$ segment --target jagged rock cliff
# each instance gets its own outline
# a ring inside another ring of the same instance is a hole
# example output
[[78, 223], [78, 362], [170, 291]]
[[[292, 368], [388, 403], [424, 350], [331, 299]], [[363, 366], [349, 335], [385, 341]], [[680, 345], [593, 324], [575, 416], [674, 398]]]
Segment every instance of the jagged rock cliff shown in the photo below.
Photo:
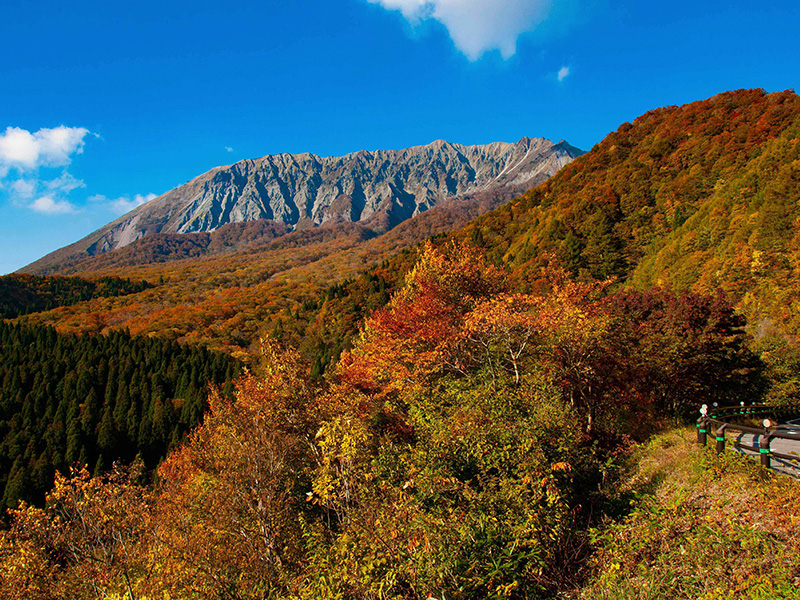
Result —
[[163, 233], [211, 232], [226, 224], [267, 219], [298, 229], [341, 222], [361, 222], [379, 231], [387, 229], [446, 200], [478, 194], [520, 192], [545, 180], [582, 152], [563, 141], [557, 144], [542, 138], [524, 138], [515, 144], [502, 142], [470, 146], [440, 141], [396, 151], [360, 151], [340, 157], [320, 157], [309, 153], [271, 155], [216, 168], [128, 213], [76, 243], [61, 249], [28, 266], [23, 270], [33, 272], [50, 269], [60, 261], [83, 254], [94, 255], [126, 246], [148, 235]]

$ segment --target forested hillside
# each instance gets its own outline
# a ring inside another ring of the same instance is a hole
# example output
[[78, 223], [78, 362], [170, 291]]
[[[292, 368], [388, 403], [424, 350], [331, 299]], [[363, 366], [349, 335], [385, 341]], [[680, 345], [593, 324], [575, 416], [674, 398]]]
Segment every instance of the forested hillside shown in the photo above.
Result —
[[117, 459], [129, 464], [138, 455], [148, 469], [153, 469], [169, 448], [181, 441], [183, 435], [200, 422], [205, 409], [209, 385], [221, 385], [232, 380], [237, 371], [236, 363], [226, 355], [157, 338], [132, 337], [121, 330], [105, 336], [58, 335], [52, 328], [0, 322], [0, 487], [3, 507], [15, 507], [20, 499], [41, 503], [52, 485], [55, 471], [67, 472], [68, 465], [87, 464], [97, 475], [109, 469]]
[[[721, 287], [746, 314], [754, 328], [795, 333], [798, 329], [795, 222], [798, 218], [800, 101], [794, 92], [767, 94], [761, 90], [742, 90], [681, 106], [657, 109], [627, 123], [545, 183], [435, 242], [454, 238], [484, 248], [490, 260], [510, 270], [518, 289], [533, 290], [541, 267], [554, 256], [573, 275], [583, 279], [615, 277], [617, 283], [642, 288], [659, 283], [680, 290], [710, 293]], [[280, 339], [299, 347], [312, 364], [325, 365], [349, 344], [365, 314], [384, 302], [417, 256], [413, 245], [431, 235], [442, 234], [491, 208], [496, 199], [486, 198], [481, 202], [431, 210], [372, 240], [353, 224], [346, 232], [298, 232], [230, 255], [123, 266], [137, 246], [105, 255], [96, 265], [129, 276], [162, 283], [158, 288], [125, 297], [94, 301], [28, 317], [31, 322], [53, 325], [64, 331], [101, 331], [125, 326], [135, 333], [166, 335], [185, 341], [199, 341], [244, 357], [255, 340], [276, 331]]]
[[[747, 315], [755, 331], [796, 335], [800, 329], [800, 283], [797, 279], [799, 250], [797, 230], [800, 217], [800, 98], [793, 92], [766, 94], [760, 89], [724, 93], [705, 101], [654, 110], [623, 126], [544, 184], [435, 241], [438, 245], [454, 239], [483, 248], [491, 261], [508, 269], [519, 290], [535, 290], [541, 281], [541, 269], [554, 258], [575, 277], [586, 280], [613, 277], [617, 283], [644, 290], [653, 285], [667, 285], [676, 290], [712, 294], [719, 288]], [[337, 313], [359, 306], [377, 276], [394, 283], [410, 266], [414, 253], [393, 257], [368, 277], [345, 283], [346, 294], [339, 289], [335, 299], [326, 294], [306, 331], [313, 335], [325, 328], [336, 332], [340, 345], [347, 345], [358, 327], [347, 327]]]
[[322, 383], [308, 383], [309, 366], [298, 353], [266, 340], [260, 367], [238, 379], [233, 399], [212, 393], [209, 413], [194, 433], [159, 466], [156, 487], [140, 486], [137, 471], [116, 470], [107, 477], [91, 478], [85, 470], [58, 479], [45, 508], [24, 507], [12, 513], [10, 533], [0, 535], [0, 587], [28, 600], [106, 596], [193, 598], [409, 598], [550, 598], [574, 590], [588, 574], [592, 529], [615, 504], [605, 491], [615, 475], [614, 462], [633, 442], [649, 435], [652, 424], [693, 409], [696, 403], [759, 397], [762, 365], [747, 347], [743, 320], [722, 297], [678, 296], [668, 291], [612, 292], [607, 282], [574, 282], [559, 267], [548, 268], [538, 295], [516, 293], [505, 271], [488, 263], [475, 247], [449, 244], [439, 250], [429, 243], [388, 305], [368, 318], [357, 341]]
[[[140, 293], [118, 298], [99, 299], [26, 317], [25, 322], [52, 325], [64, 332], [101, 332], [124, 327], [134, 334], [158, 335], [195, 343], [199, 342], [247, 358], [251, 344], [271, 332], [279, 319], [293, 331], [302, 332], [317, 315], [309, 306], [321, 306], [331, 284], [339, 285], [349, 278], [358, 279], [367, 267], [395, 256], [431, 236], [442, 234], [498, 206], [504, 197], [488, 194], [469, 201], [460, 201], [436, 207], [402, 223], [384, 235], [376, 237], [358, 223], [295, 232], [272, 241], [232, 253], [163, 262], [124, 264], [142, 248], [153, 243], [143, 239], [128, 247], [105, 254], [83, 265], [87, 277], [115, 273], [152, 282], [153, 286]], [[402, 272], [390, 274], [394, 282]]]
[[[153, 281], [154, 287], [126, 297], [96, 299], [18, 320], [103, 335], [72, 337], [41, 325], [5, 324], [1, 381], [18, 396], [2, 395], [6, 505], [23, 496], [41, 500], [47, 475], [74, 462], [89, 465], [57, 478], [44, 504], [13, 509], [0, 536], [0, 592], [25, 600], [107, 597], [355, 599], [590, 598], [640, 597], [646, 586], [669, 598], [727, 598], [682, 564], [684, 553], [712, 538], [727, 550], [706, 580], [723, 584], [745, 564], [760, 569], [759, 577], [735, 580], [738, 597], [794, 597], [797, 562], [790, 559], [793, 539], [749, 516], [701, 518], [703, 499], [675, 489], [668, 477], [639, 481], [628, 469], [650, 468], [653, 458], [642, 450], [655, 433], [693, 416], [700, 404], [761, 401], [791, 403], [800, 398], [800, 357], [791, 334], [795, 332], [800, 100], [793, 92], [770, 94], [753, 90], [721, 94], [705, 101], [655, 110], [623, 126], [553, 179], [453, 232], [433, 216], [407, 222], [386, 235], [366, 240], [359, 226], [287, 236], [228, 254], [132, 265], [123, 274]], [[212, 390], [205, 418], [187, 438], [181, 436], [200, 416], [204, 380], [225, 381], [236, 369], [229, 357], [199, 350], [204, 343], [250, 361], [230, 395]], [[746, 481], [742, 469], [698, 455], [698, 493], [723, 480]], [[158, 472], [154, 482], [143, 486], [139, 462], [94, 478], [116, 456], [130, 461], [138, 454]], [[776, 485], [762, 472], [758, 489], [796, 498], [796, 484]], [[798, 511], [772, 509], [770, 514], [789, 524]], [[122, 327], [183, 342], [129, 336]], [[771, 541], [787, 547], [759, 559]], [[643, 549], [627, 526], [654, 545]], [[742, 500], [729, 492], [714, 507]], [[703, 521], [717, 527], [697, 536]]]
[[756, 322], [768, 318], [792, 335], [800, 331], [797, 306], [800, 283], [797, 279], [798, 238], [796, 234], [800, 203], [800, 98], [792, 91], [768, 94], [761, 90], [740, 90], [678, 107], [659, 108], [627, 123], [545, 183], [468, 225], [457, 237], [475, 241], [494, 259], [508, 265], [524, 288], [552, 252], [574, 276], [598, 278], [613, 276], [641, 287], [654, 284], [669, 284], [678, 289], [708, 293], [720, 287]]
[[[624, 125], [547, 182], [499, 208], [434, 241], [438, 246], [454, 239], [483, 248], [489, 259], [509, 270], [516, 289], [534, 291], [541, 285], [541, 269], [554, 259], [576, 278], [587, 280], [613, 277], [617, 285], [642, 289], [661, 284], [679, 291], [713, 294], [721, 288], [761, 333], [797, 334], [800, 323], [800, 282], [796, 277], [800, 248], [796, 232], [800, 216], [800, 98], [792, 92], [765, 94], [761, 89], [726, 93], [681, 107], [660, 108]], [[314, 312], [296, 311], [297, 318], [282, 319], [281, 332], [300, 330], [287, 340], [301, 347], [311, 359], [328, 363], [327, 355], [309, 348], [348, 347], [367, 306], [370, 310], [386, 301], [385, 289], [392, 290], [412, 265], [417, 251], [397, 255], [362, 276], [333, 287], [316, 300]]]
[[42, 277], [24, 274], [11, 274], [0, 277], [0, 318], [7, 319], [36, 312], [46, 311], [58, 307], [71, 305], [94, 298], [120, 296], [140, 292], [149, 287], [147, 282], [108, 276], [101, 277], [95, 280], [89, 280], [76, 277]]

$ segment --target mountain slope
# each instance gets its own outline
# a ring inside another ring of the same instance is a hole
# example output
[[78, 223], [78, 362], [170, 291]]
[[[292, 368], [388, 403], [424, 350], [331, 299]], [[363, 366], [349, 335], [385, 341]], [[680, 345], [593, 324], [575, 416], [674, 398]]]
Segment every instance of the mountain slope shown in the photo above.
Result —
[[[705, 101], [654, 110], [620, 128], [545, 183], [451, 233], [449, 237], [484, 247], [490, 259], [507, 265], [520, 290], [536, 290], [541, 267], [554, 255], [578, 278], [611, 277], [641, 288], [662, 283], [681, 290], [711, 293], [721, 286], [757, 326], [777, 325], [785, 333], [800, 333], [799, 203], [800, 98], [792, 92], [766, 94], [762, 89], [723, 93]], [[127, 327], [133, 332], [172, 335], [221, 347], [230, 342], [245, 348], [253, 338], [278, 328], [291, 343], [313, 348], [346, 347], [364, 315], [380, 304], [411, 262], [399, 251], [428, 236], [443, 232], [466, 215], [432, 220], [444, 205], [408, 221], [384, 235], [366, 240], [362, 232], [352, 231], [335, 242], [279, 247], [300, 234], [323, 233], [325, 229], [295, 232], [248, 251], [116, 270], [111, 264], [99, 273], [116, 273], [153, 282], [163, 278], [167, 283], [137, 295], [87, 303], [27, 317], [27, 321], [51, 324], [68, 331]], [[323, 290], [385, 259], [390, 262], [329, 293]], [[470, 202], [454, 203], [465, 208]]]
[[[108, 273], [124, 273], [132, 279], [149, 281], [154, 285], [143, 292], [122, 297], [98, 299], [24, 317], [27, 323], [53, 325], [61, 332], [104, 332], [124, 327], [133, 334], [144, 334], [202, 343], [214, 348], [225, 349], [245, 359], [242, 349], [286, 323], [286, 342], [298, 345], [308, 336], [306, 330], [316, 318], [318, 305], [339, 313], [345, 323], [333, 327], [320, 322], [321, 332], [312, 334], [307, 346], [325, 346], [333, 330], [342, 331], [344, 336], [356, 328], [361, 318], [377, 305], [371, 300], [339, 310], [322, 300], [332, 284], [338, 284], [387, 259], [393, 259], [390, 286], [400, 282], [410, 256], [407, 250], [431, 236], [441, 236], [497, 206], [500, 201], [495, 194], [447, 202], [404, 222], [375, 238], [357, 222], [293, 232], [265, 243], [231, 253], [180, 258], [176, 254], [171, 261], [139, 263], [129, 253], [148, 244], [148, 237], [124, 248], [78, 262], [65, 272], [81, 273], [92, 279]], [[174, 238], [191, 238], [200, 234], [169, 234]], [[399, 264], [396, 259], [398, 255], [406, 257]]]
[[545, 183], [470, 224], [455, 236], [483, 245], [493, 259], [509, 264], [523, 287], [533, 286], [540, 268], [554, 254], [568, 270], [579, 277], [615, 277], [641, 287], [666, 283], [678, 289], [710, 293], [721, 287], [744, 309], [750, 321], [779, 322], [786, 333], [800, 333], [800, 203], [800, 98], [792, 91], [768, 94], [761, 90], [738, 90], [682, 106], [657, 109], [627, 123]]
[[98, 254], [124, 247], [146, 236], [157, 234], [211, 232], [227, 224], [267, 219], [298, 229], [345, 222], [361, 222], [374, 231], [383, 231], [446, 200], [494, 192], [511, 196], [545, 180], [582, 152], [564, 142], [556, 144], [544, 139], [523, 138], [515, 144], [498, 142], [486, 145], [468, 146], [441, 141], [397, 151], [361, 151], [341, 157], [321, 157], [311, 154], [278, 154], [216, 168], [134, 210], [76, 243], [59, 250], [26, 267], [23, 271], [42, 274], [53, 272], [64, 262]]

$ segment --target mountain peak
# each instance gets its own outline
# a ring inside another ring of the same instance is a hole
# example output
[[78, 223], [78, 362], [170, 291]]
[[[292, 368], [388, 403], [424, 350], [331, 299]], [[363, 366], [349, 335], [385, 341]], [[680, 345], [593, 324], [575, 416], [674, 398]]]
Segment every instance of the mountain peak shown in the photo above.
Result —
[[582, 152], [571, 146], [554, 144], [545, 138], [524, 138], [515, 144], [503, 142], [466, 146], [439, 139], [426, 145], [397, 150], [359, 151], [339, 157], [321, 157], [311, 153], [267, 155], [258, 159], [247, 159], [228, 166], [218, 167], [143, 205], [83, 239], [26, 267], [30, 272], [50, 272], [60, 261], [82, 254], [96, 254], [120, 248], [152, 234], [211, 232], [226, 224], [266, 219], [294, 228], [346, 222], [361, 222], [376, 230], [385, 230], [444, 201], [478, 194], [497, 194], [508, 198], [546, 179]]

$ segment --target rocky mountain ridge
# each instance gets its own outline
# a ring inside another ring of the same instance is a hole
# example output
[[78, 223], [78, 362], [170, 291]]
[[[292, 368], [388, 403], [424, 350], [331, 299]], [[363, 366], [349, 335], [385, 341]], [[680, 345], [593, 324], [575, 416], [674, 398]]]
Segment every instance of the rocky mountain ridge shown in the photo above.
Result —
[[556, 144], [546, 139], [525, 137], [515, 143], [496, 142], [484, 145], [465, 145], [439, 140], [427, 145], [398, 150], [359, 151], [340, 157], [321, 157], [310, 153], [270, 155], [216, 168], [135, 209], [76, 243], [56, 251], [22, 270], [35, 273], [53, 269], [59, 262], [81, 256], [91, 256], [125, 247], [146, 236], [157, 234], [211, 232], [227, 224], [267, 219], [294, 229], [349, 222], [359, 222], [376, 231], [386, 231], [401, 222], [446, 201], [488, 194], [512, 195], [523, 191], [545, 180], [583, 152], [563, 141]]

